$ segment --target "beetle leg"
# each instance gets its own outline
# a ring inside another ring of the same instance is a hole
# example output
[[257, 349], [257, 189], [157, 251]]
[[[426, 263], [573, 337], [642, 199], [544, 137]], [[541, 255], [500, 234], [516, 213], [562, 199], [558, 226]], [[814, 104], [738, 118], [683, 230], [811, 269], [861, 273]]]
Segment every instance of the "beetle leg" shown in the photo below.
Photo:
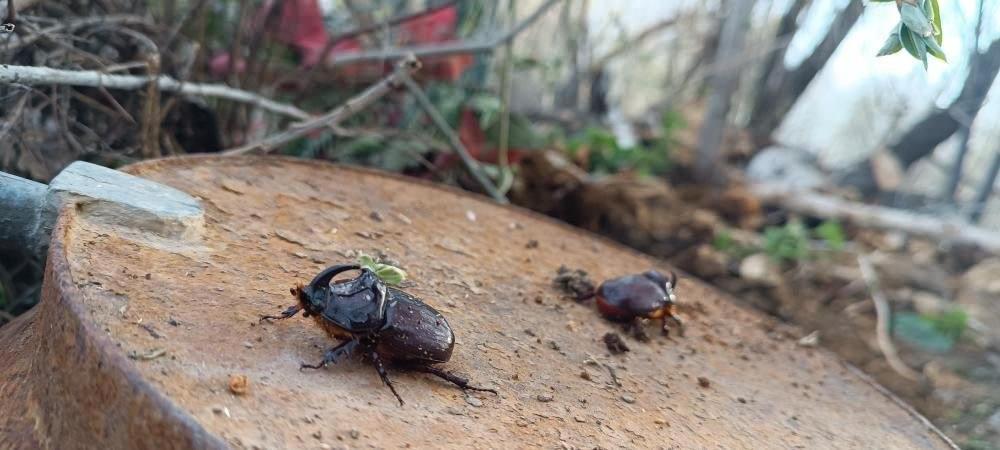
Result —
[[400, 406], [404, 406], [404, 401], [397, 392], [388, 376], [385, 366], [377, 352], [373, 349], [369, 349], [369, 355], [375, 366], [375, 368], [383, 382], [387, 385], [399, 402]]
[[320, 363], [315, 365], [301, 364], [300, 369], [320, 369], [331, 363], [336, 364], [350, 356], [357, 349], [359, 342], [358, 340], [350, 340], [337, 345], [326, 352], [323, 359]]
[[469, 385], [469, 380], [439, 368], [431, 366], [416, 364], [411, 364], [404, 367], [410, 370], [426, 373], [436, 376], [454, 384], [464, 390], [470, 390], [486, 392], [490, 392], [496, 395], [499, 395], [495, 389], [482, 388]]
[[662, 318], [662, 328], [664, 336], [669, 336], [670, 329], [668, 326], [668, 321], [670, 321], [677, 325], [678, 335], [683, 338], [684, 334], [684, 323], [680, 318], [675, 315], [669, 313]]
[[640, 342], [648, 342], [650, 339], [646, 333], [644, 327], [644, 322], [642, 317], [635, 317], [630, 322], [625, 325], [625, 329], [626, 333], [632, 335], [633, 338]]
[[258, 323], [262, 322], [266, 320], [279, 320], [286, 319], [292, 317], [298, 313], [302, 308], [302, 306], [297, 304], [289, 307], [278, 316], [273, 316], [269, 315], [261, 316]]

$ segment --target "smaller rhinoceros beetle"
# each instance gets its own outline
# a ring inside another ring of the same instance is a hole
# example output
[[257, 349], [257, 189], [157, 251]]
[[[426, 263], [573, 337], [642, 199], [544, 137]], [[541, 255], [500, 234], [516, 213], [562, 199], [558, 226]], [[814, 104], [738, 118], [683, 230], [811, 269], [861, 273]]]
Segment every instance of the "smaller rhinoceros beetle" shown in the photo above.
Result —
[[683, 335], [683, 323], [675, 314], [674, 307], [676, 300], [675, 290], [677, 279], [676, 274], [671, 271], [669, 279], [657, 270], [650, 270], [639, 274], [629, 275], [611, 279], [602, 283], [595, 292], [597, 308], [604, 317], [614, 321], [631, 323], [636, 326], [641, 319], [662, 319], [662, 330], [664, 334], [669, 334], [668, 320], [675, 322]]
[[[470, 386], [468, 380], [431, 365], [448, 361], [452, 354], [455, 342], [454, 334], [449, 324], [439, 312], [416, 298], [400, 290], [388, 286], [371, 271], [356, 265], [336, 265], [323, 270], [306, 286], [298, 285], [290, 290], [299, 303], [288, 308], [277, 316], [261, 316], [260, 321], [290, 318], [303, 309], [305, 317], [314, 316], [316, 321], [330, 336], [343, 342], [327, 351], [322, 361], [314, 365], [302, 363], [301, 368], [320, 369], [331, 363], [335, 364], [360, 351], [371, 360], [381, 378], [403, 406], [403, 402], [386, 373], [385, 363], [392, 363], [407, 369], [431, 374], [450, 382], [462, 389], [498, 393], [494, 390]], [[334, 281], [335, 275], [352, 270], [360, 270], [360, 275], [353, 279]]]

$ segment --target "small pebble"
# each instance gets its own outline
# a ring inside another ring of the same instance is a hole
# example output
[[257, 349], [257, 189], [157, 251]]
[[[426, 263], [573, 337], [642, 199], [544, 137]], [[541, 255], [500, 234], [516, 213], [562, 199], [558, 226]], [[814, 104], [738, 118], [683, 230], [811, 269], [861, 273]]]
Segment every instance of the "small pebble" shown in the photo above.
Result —
[[540, 402], [550, 402], [554, 400], [554, 396], [550, 394], [537, 394], [536, 399]]
[[584, 370], [578, 375], [583, 379], [588, 381], [592, 381], [592, 377], [590, 373]]
[[478, 398], [471, 396], [466, 396], [465, 399], [466, 403], [470, 405], [475, 407], [479, 407], [483, 406], [483, 401]]
[[245, 375], [231, 375], [228, 386], [231, 393], [241, 396], [247, 394], [249, 390], [249, 378]]
[[243, 346], [248, 349], [252, 349], [254, 346], [251, 342], [247, 341], [243, 343]]
[[377, 222], [382, 222], [383, 220], [383, 216], [377, 211], [372, 211], [369, 217]]
[[658, 418], [654, 420], [654, 423], [658, 425], [665, 425], [668, 423], [665, 419], [659, 418]]
[[743, 404], [747, 403], [747, 400], [741, 397], [738, 397], [737, 400], [739, 403], [743, 403]]
[[623, 400], [625, 402], [630, 404], [635, 403], [636, 399], [633, 397], [629, 395], [622, 395], [621, 400]]
[[322, 433], [321, 431], [317, 431], [312, 433], [312, 437], [318, 440], [321, 440], [322, 438]]
[[446, 410], [449, 414], [456, 415], [464, 415], [464, 413], [461, 409], [451, 406], [446, 409]]
[[581, 423], [585, 423], [587, 422], [585, 418], [581, 416], [574, 416], [574, 420], [577, 422]]
[[705, 377], [698, 377], [697, 379], [699, 387], [706, 388], [710, 387], [710, 380]]
[[349, 432], [349, 436], [353, 439], [358, 439], [360, 436], [360, 431], [355, 429], [351, 429]]

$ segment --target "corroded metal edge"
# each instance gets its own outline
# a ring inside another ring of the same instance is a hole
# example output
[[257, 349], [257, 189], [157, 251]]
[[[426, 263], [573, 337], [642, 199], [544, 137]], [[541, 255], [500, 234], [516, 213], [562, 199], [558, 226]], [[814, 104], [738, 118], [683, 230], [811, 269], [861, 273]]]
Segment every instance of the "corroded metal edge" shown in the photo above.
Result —
[[207, 432], [195, 419], [146, 381], [111, 339], [86, 320], [89, 315], [79, 300], [84, 294], [74, 283], [66, 252], [67, 230], [72, 226], [76, 212], [67, 208], [62, 211], [54, 229], [43, 283], [41, 303], [32, 311], [7, 326], [0, 335], [0, 361], [9, 362], [8, 369], [0, 369], [0, 393], [15, 394], [9, 401], [0, 402], [0, 419], [9, 420], [1, 427], [0, 448], [90, 448], [94, 447], [144, 449], [223, 449], [229, 446], [219, 438]]

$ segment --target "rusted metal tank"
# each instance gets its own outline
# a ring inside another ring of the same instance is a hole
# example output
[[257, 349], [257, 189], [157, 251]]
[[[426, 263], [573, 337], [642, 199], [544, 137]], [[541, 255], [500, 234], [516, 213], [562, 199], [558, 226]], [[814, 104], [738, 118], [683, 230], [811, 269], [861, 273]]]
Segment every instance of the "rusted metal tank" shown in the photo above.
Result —
[[[667, 266], [640, 253], [520, 209], [495, 205], [463, 192], [371, 171], [282, 158], [189, 157], [139, 163], [124, 170], [193, 194], [205, 206], [205, 228], [176, 238], [159, 237], [89, 219], [87, 208], [65, 208], [52, 237], [41, 305], [0, 331], [0, 448], [470, 448], [883, 448], [951, 449], [954, 445], [918, 415], [824, 350], [802, 347], [759, 314], [739, 307], [710, 287], [689, 278], [680, 280], [678, 292], [687, 324], [684, 337], [655, 337], [648, 343], [629, 341], [630, 353], [609, 355], [601, 336], [622, 329], [599, 318], [593, 306], [564, 299], [550, 282], [560, 266], [584, 269], [596, 280]], [[358, 360], [312, 372], [299, 371], [300, 362], [316, 362], [333, 342], [310, 320], [298, 318], [272, 324], [257, 324], [257, 318], [292, 304], [289, 288], [331, 264], [354, 260], [357, 252], [387, 255], [410, 273], [406, 289], [445, 314], [456, 333], [458, 346], [446, 367], [500, 391], [500, 396], [463, 392], [423, 374], [390, 372], [407, 404], [401, 408], [368, 363]], [[248, 392], [237, 396], [227, 385], [233, 375], [248, 377]]]

